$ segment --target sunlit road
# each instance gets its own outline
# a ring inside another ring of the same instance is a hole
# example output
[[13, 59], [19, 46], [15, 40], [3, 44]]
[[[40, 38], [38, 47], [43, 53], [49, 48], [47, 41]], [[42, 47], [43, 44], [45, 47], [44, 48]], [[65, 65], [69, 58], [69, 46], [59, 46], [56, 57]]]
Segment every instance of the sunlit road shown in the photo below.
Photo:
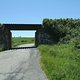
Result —
[[[47, 79], [44, 73], [41, 69], [39, 62], [39, 53], [37, 49], [38, 48], [27, 48], [25, 49], [17, 49], [11, 50], [0, 52], [0, 80], [47, 80]], [[23, 45], [19, 47], [23, 47], [24, 46], [25, 47], [30, 45]]]

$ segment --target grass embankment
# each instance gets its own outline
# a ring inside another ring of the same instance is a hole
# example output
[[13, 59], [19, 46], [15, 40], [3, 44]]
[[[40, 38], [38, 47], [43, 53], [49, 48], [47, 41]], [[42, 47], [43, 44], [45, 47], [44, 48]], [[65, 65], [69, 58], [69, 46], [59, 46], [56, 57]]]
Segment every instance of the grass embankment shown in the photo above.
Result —
[[35, 43], [35, 38], [33, 37], [29, 38], [31, 37], [27, 38], [29, 37], [13, 37], [12, 40], [12, 47], [13, 47], [23, 44]]
[[54, 45], [41, 45], [40, 44], [39, 49], [41, 53], [41, 63], [42, 67], [46, 74], [49, 80], [80, 80], [80, 52], [77, 48], [76, 50], [73, 44], [56, 44]]

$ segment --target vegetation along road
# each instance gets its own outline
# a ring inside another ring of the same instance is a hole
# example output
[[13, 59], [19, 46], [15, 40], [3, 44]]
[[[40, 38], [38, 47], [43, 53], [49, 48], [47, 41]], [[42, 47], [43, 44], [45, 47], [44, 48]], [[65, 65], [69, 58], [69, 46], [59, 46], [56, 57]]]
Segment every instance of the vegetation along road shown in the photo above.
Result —
[[[47, 80], [46, 76], [42, 70], [41, 69], [39, 62], [39, 57], [38, 50], [35, 48], [28, 48], [26, 49], [17, 49], [11, 50], [0, 52], [0, 80]], [[24, 47], [26, 46], [28, 45], [24, 45]], [[22, 46], [23, 48], [23, 45]]]

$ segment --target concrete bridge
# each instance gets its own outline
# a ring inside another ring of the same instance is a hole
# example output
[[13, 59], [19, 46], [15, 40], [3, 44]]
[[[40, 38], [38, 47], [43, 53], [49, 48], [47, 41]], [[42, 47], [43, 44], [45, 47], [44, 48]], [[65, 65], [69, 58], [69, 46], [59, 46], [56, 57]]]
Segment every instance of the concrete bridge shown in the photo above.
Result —
[[51, 36], [46, 33], [45, 32], [43, 29], [41, 24], [2, 24], [4, 25], [0, 25], [0, 47], [3, 47], [3, 49], [11, 49], [12, 47], [11, 41], [12, 43], [12, 37], [11, 30], [36, 30], [35, 35], [35, 44], [36, 48], [39, 44], [46, 43], [51, 43], [52, 42], [50, 38], [50, 37]]

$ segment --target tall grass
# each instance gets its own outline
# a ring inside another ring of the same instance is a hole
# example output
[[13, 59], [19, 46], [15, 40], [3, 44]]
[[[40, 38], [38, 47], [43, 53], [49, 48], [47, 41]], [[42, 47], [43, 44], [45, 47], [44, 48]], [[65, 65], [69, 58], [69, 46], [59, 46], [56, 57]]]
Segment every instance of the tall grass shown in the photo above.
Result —
[[72, 44], [58, 44], [54, 45], [41, 45], [40, 44], [39, 49], [41, 53], [41, 64], [43, 69], [48, 77], [49, 80], [80, 80], [80, 51], [75, 49], [74, 45]]

